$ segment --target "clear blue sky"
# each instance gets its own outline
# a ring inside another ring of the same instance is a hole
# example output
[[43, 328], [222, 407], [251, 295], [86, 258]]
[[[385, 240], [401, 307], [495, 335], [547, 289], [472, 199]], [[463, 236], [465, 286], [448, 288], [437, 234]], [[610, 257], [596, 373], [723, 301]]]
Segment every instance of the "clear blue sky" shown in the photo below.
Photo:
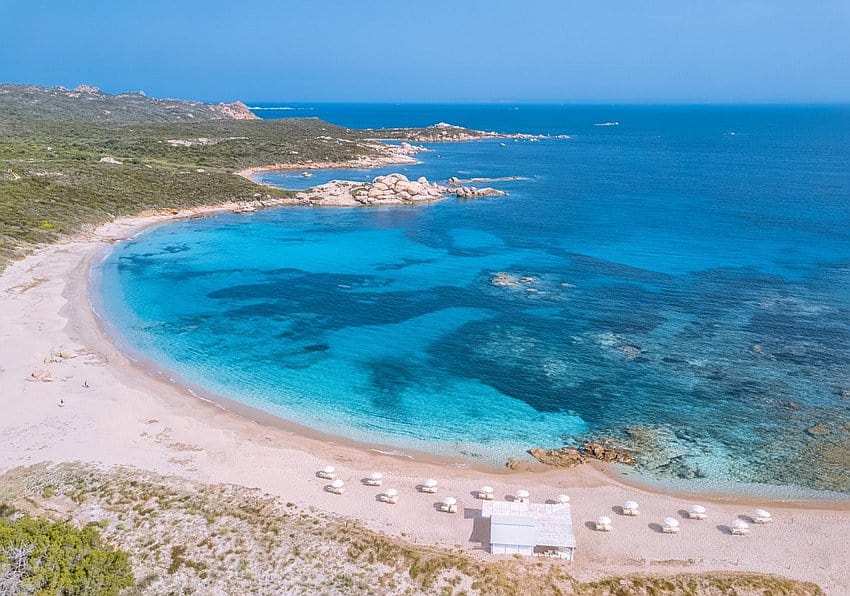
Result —
[[143, 90], [150, 95], [218, 100], [241, 98], [250, 101], [501, 101], [610, 102], [850, 102], [850, 0], [518, 0], [354, 0], [242, 1], [0, 0], [0, 81], [72, 86], [87, 82], [110, 91]]

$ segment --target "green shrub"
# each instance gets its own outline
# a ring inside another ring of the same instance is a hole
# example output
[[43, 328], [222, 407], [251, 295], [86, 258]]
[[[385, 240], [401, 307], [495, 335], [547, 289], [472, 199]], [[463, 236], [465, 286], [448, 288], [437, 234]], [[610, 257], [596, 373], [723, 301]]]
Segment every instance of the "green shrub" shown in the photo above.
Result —
[[94, 524], [78, 529], [63, 523], [55, 523], [43, 518], [35, 519], [23, 517], [14, 521], [0, 518], [0, 593], [34, 593], [40, 595], [59, 595], [66, 596], [95, 594], [108, 596], [117, 594], [124, 588], [132, 586], [134, 582], [127, 554], [111, 547], [103, 542]]

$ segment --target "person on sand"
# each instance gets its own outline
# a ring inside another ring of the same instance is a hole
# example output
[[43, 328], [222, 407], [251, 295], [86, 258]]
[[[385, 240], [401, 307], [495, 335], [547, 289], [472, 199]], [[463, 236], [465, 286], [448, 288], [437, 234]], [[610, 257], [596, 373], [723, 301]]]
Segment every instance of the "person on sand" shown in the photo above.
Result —
[[63, 407], [64, 407], [64, 399], [60, 399], [58, 404], [60, 408]]

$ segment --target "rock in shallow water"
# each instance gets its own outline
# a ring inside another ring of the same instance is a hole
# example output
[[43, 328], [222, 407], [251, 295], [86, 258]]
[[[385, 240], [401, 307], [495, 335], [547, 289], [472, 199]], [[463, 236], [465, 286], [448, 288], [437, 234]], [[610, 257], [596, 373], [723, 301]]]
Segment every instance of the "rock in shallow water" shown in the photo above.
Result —
[[830, 429], [826, 425], [822, 424], [817, 424], [809, 428], [805, 431], [810, 435], [816, 437], [821, 436], [825, 436], [831, 434]]
[[587, 442], [579, 449], [571, 447], [564, 447], [560, 449], [551, 449], [533, 448], [528, 451], [535, 459], [544, 464], [562, 468], [568, 468], [583, 464], [593, 459], [612, 463], [635, 464], [636, 460], [632, 453], [628, 450], [614, 446], [609, 440], [602, 443], [594, 442]]
[[296, 196], [299, 201], [309, 204], [343, 206], [398, 204], [440, 201], [450, 194], [465, 199], [489, 196], [506, 195], [503, 191], [491, 188], [460, 187], [446, 186], [428, 182], [425, 176], [411, 182], [404, 174], [393, 173], [375, 177], [371, 183], [360, 183], [351, 181], [339, 180], [320, 185], [299, 193]]

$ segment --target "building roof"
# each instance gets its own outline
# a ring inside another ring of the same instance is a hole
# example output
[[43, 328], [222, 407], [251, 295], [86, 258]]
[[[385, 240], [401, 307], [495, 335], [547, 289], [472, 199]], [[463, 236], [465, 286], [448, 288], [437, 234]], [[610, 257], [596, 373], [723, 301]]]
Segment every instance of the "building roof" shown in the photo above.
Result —
[[536, 533], [535, 520], [528, 517], [524, 517], [493, 515], [491, 518], [491, 530], [490, 543], [493, 544], [532, 547], [536, 546]]
[[[572, 527], [571, 508], [569, 504], [554, 504], [496, 501], [484, 501], [482, 508], [482, 517], [491, 518], [491, 543], [501, 544], [530, 545], [575, 548], [576, 542]], [[501, 540], [504, 535], [521, 537], [527, 542], [507, 541]], [[518, 528], [528, 528], [533, 526], [534, 530], [533, 543], [528, 543], [528, 530]], [[498, 536], [500, 540], [493, 539]]]

